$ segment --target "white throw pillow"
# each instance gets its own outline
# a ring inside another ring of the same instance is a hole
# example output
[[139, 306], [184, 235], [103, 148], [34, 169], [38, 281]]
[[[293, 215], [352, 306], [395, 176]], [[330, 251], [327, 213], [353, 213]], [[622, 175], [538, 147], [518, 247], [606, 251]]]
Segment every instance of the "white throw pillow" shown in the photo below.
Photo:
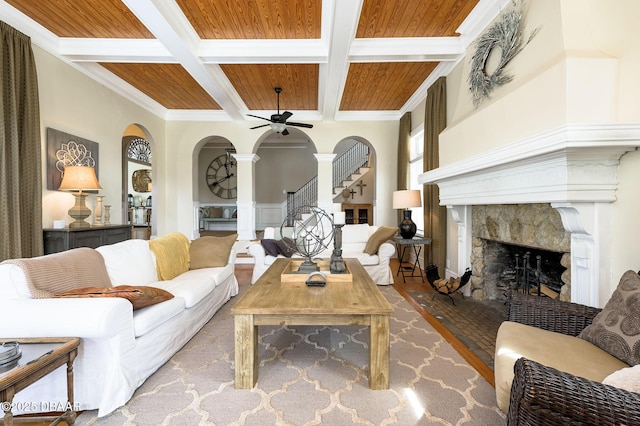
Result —
[[635, 366], [619, 370], [614, 372], [605, 378], [602, 383], [633, 392], [640, 393], [640, 364]]
[[146, 240], [134, 239], [99, 247], [96, 250], [103, 256], [109, 277], [113, 286], [126, 285], [147, 285], [158, 280], [156, 269], [152, 253]]
[[342, 228], [342, 240], [343, 244], [356, 243], [360, 242], [365, 243], [368, 241], [370, 234], [370, 226], [367, 224], [355, 224], [351, 225], [347, 225]]

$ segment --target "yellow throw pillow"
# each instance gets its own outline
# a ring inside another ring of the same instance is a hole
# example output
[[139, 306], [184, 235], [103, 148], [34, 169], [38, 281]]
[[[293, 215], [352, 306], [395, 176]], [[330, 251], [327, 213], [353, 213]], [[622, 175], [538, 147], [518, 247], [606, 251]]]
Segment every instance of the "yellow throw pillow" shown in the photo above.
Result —
[[397, 234], [398, 228], [389, 226], [381, 226], [370, 236], [366, 244], [364, 251], [366, 253], [372, 255], [376, 254], [382, 244]]
[[218, 267], [225, 266], [228, 262], [232, 248], [237, 238], [237, 234], [233, 234], [228, 236], [223, 237], [205, 236], [192, 241], [189, 249], [190, 257], [190, 269], [198, 269], [212, 267]]
[[156, 268], [159, 280], [169, 280], [189, 270], [189, 251], [190, 243], [186, 236], [179, 232], [173, 232], [149, 241], [149, 245], [156, 258]]

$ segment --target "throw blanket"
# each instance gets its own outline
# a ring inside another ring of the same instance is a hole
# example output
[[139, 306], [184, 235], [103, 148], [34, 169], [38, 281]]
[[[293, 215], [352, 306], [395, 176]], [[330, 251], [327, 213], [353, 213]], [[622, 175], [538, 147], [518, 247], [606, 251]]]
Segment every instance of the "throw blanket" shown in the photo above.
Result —
[[156, 258], [156, 267], [159, 280], [169, 280], [189, 270], [190, 261], [189, 252], [190, 243], [186, 236], [178, 232], [173, 232], [149, 241], [149, 245]]
[[1, 262], [15, 264], [23, 270], [29, 291], [33, 298], [50, 298], [56, 294], [75, 289], [87, 287], [112, 287], [102, 255], [94, 249], [88, 248], [79, 248], [62, 252], [33, 258], [11, 259]]

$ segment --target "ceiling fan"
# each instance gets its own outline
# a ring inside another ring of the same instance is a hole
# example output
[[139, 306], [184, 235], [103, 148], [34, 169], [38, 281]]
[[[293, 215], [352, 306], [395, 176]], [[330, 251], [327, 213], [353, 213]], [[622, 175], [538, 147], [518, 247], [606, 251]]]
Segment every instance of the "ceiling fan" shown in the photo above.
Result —
[[270, 119], [250, 114], [246, 115], [268, 121], [270, 121], [270, 124], [265, 124], [253, 127], [250, 129], [255, 129], [267, 126], [270, 126], [273, 131], [277, 133], [287, 136], [289, 133], [286, 127], [291, 126], [309, 128], [314, 126], [310, 124], [293, 122], [286, 121], [293, 115], [290, 111], [285, 111], [280, 115], [280, 107], [279, 98], [283, 88], [275, 87], [274, 90], [277, 95], [277, 114], [272, 114]]

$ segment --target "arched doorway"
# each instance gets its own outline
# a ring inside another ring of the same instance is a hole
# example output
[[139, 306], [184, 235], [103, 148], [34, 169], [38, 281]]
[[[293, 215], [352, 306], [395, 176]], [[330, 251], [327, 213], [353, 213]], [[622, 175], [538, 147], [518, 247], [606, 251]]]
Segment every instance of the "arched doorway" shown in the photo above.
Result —
[[197, 232], [202, 235], [224, 235], [237, 232], [237, 187], [238, 183], [237, 162], [234, 157], [236, 150], [233, 144], [226, 138], [219, 136], [209, 136], [200, 141], [194, 151], [194, 206], [197, 211]]
[[[261, 159], [256, 162], [255, 173], [254, 199], [256, 208], [255, 221], [256, 230], [261, 231], [266, 227], [279, 227], [287, 215], [287, 200], [288, 194], [300, 193], [297, 204], [315, 204], [317, 200], [317, 187], [314, 193], [313, 179], [317, 177], [318, 171], [318, 164], [314, 156], [317, 152], [315, 144], [304, 132], [296, 128], [288, 128], [289, 134], [285, 135], [269, 131], [262, 136], [257, 145], [255, 153]], [[298, 192], [304, 191], [305, 195]]]
[[153, 147], [147, 131], [142, 127], [133, 123], [124, 130], [122, 140], [122, 211], [123, 223], [133, 225], [132, 238], [145, 239], [150, 239], [154, 223], [156, 219], [153, 213], [153, 169], [152, 165], [153, 159]]
[[334, 162], [334, 205], [340, 204], [345, 216], [346, 224], [356, 224], [363, 223], [374, 224], [376, 175], [375, 168], [375, 151], [369, 142], [359, 137], [350, 137], [340, 141], [333, 150], [336, 155]]

